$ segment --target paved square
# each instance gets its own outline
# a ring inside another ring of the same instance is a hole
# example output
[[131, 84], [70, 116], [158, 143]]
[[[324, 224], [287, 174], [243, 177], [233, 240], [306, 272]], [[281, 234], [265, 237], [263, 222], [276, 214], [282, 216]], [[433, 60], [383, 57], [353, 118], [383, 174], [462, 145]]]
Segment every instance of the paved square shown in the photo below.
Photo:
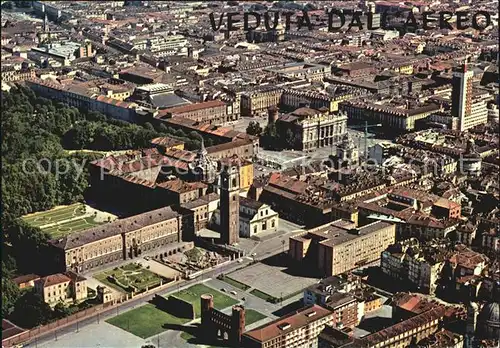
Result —
[[306, 287], [316, 283], [320, 280], [319, 279], [299, 276], [298, 275], [288, 274], [287, 267], [281, 266], [274, 266], [262, 263], [258, 263], [256, 264], [238, 271], [228, 274], [229, 277], [239, 282], [247, 285], [264, 293], [272, 296], [276, 298], [286, 297], [300, 291]]

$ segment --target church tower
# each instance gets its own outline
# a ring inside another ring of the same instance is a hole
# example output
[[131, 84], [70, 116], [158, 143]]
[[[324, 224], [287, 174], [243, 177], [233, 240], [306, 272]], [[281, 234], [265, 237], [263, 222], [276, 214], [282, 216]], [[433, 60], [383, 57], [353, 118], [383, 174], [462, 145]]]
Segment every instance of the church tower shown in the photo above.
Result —
[[221, 238], [221, 242], [225, 244], [232, 245], [239, 241], [239, 170], [237, 166], [229, 164], [230, 165], [223, 165], [220, 176], [220, 216], [221, 228], [220, 232]]
[[343, 138], [341, 143], [337, 147], [336, 155], [339, 160], [349, 166], [358, 164], [359, 154], [358, 149], [349, 135], [349, 133], [346, 133]]
[[193, 162], [188, 165], [194, 180], [203, 182], [209, 184], [214, 183], [217, 177], [217, 162], [210, 158], [206, 149], [204, 145], [204, 141], [202, 137], [200, 150], [197, 152], [196, 157]]

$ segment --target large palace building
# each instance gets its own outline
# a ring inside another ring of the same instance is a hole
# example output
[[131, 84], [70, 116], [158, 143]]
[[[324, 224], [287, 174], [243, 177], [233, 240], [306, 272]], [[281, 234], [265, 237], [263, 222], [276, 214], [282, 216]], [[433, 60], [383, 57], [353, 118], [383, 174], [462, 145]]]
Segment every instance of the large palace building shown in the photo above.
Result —
[[120, 260], [130, 259], [138, 256], [143, 252], [161, 248], [167, 245], [182, 241], [182, 230], [181, 215], [173, 211], [170, 207], [166, 207], [130, 217], [116, 220], [112, 222], [69, 235], [63, 238], [51, 242], [52, 246], [56, 250], [55, 255], [56, 268], [62, 271], [68, 271], [83, 272], [102, 265]]

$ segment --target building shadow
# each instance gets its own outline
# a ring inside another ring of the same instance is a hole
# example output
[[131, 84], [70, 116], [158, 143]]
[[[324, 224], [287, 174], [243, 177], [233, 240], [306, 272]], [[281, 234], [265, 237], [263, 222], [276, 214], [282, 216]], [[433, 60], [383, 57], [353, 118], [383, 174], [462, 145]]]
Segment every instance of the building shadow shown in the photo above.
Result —
[[177, 331], [182, 333], [186, 333], [192, 336], [192, 337], [187, 338], [186, 342], [195, 345], [208, 345], [214, 347], [230, 347], [229, 343], [223, 340], [215, 338], [211, 339], [208, 337], [202, 337], [201, 332], [200, 325], [202, 324], [197, 323], [188, 325], [174, 324], [165, 323], [162, 327], [163, 329]]
[[318, 282], [321, 278], [321, 275], [319, 271], [312, 267], [302, 267], [298, 265], [293, 265], [295, 266], [291, 266], [286, 269], [285, 269], [281, 271], [289, 275], [298, 277], [307, 278], [311, 278], [318, 279]]
[[380, 289], [391, 293], [413, 291], [417, 290], [414, 285], [407, 281], [403, 280], [396, 280], [393, 278], [382, 272], [381, 267], [368, 267], [364, 272], [364, 276], [367, 276], [367, 284]]
[[268, 266], [275, 267], [281, 267], [286, 268], [281, 271], [287, 274], [293, 276], [308, 278], [321, 278], [321, 274], [313, 267], [306, 266], [302, 266], [298, 264], [293, 264], [290, 259], [288, 255], [283, 253], [277, 254], [262, 260], [260, 262]]
[[361, 329], [365, 330], [369, 332], [376, 332], [384, 329], [394, 324], [393, 320], [392, 318], [382, 317], [371, 317], [373, 318], [369, 318], [362, 320], [358, 326]]
[[302, 299], [300, 299], [287, 305], [272, 313], [274, 315], [281, 317], [292, 312], [297, 310], [303, 307], [303, 303]]
[[288, 267], [288, 257], [282, 253], [277, 254], [264, 259], [260, 261], [262, 263], [269, 266], [278, 267]]

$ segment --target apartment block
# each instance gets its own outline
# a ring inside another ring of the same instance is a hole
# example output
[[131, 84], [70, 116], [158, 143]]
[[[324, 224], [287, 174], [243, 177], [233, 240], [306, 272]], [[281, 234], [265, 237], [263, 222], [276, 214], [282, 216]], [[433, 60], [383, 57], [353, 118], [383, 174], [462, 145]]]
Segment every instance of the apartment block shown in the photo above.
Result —
[[298, 236], [290, 237], [289, 254], [292, 259], [298, 262], [305, 262], [315, 266], [322, 273], [328, 276], [340, 274], [373, 262], [379, 260], [381, 252], [394, 243], [396, 234], [395, 225], [380, 221], [356, 228], [352, 222], [344, 220], [338, 220], [333, 222], [310, 230]]
[[243, 347], [254, 348], [306, 348], [318, 348], [318, 336], [326, 326], [331, 326], [333, 321], [333, 314], [330, 310], [316, 305], [312, 305], [298, 310], [278, 319], [252, 330], [246, 332], [242, 338]]

